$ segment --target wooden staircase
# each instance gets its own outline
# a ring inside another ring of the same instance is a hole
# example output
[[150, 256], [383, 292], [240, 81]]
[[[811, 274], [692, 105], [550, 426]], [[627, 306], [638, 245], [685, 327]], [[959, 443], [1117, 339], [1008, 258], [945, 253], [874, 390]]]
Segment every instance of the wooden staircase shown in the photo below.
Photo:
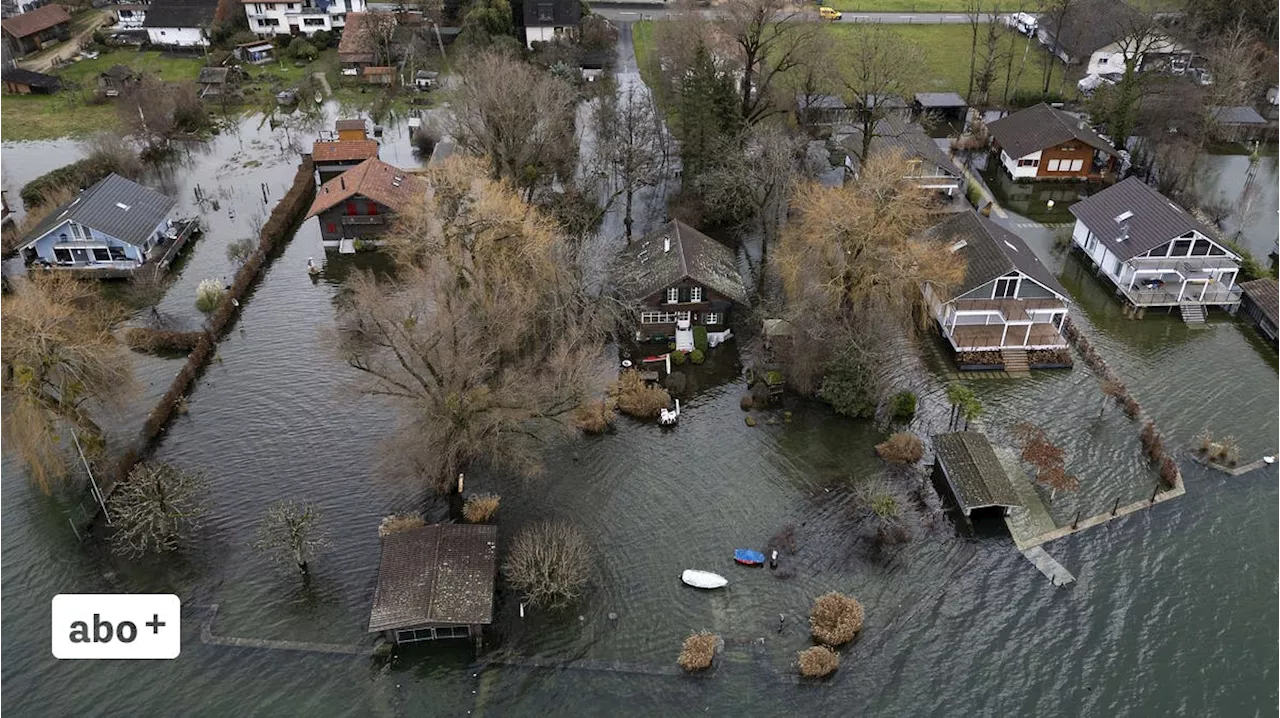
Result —
[[1185, 323], [1190, 324], [1204, 324], [1206, 316], [1204, 306], [1199, 304], [1180, 304], [1179, 307], [1181, 315]]
[[1026, 351], [1022, 349], [1005, 348], [1001, 350], [1001, 354], [1005, 367], [1005, 371], [1011, 375], [1026, 376], [1030, 374], [1030, 370]]

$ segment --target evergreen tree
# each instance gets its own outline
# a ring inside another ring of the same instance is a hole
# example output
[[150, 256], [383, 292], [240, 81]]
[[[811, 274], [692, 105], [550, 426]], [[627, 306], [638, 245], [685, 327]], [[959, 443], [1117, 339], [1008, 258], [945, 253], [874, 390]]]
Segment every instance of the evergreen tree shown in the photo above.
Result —
[[681, 84], [679, 108], [679, 124], [681, 136], [681, 157], [686, 180], [696, 178], [714, 162], [717, 149], [725, 137], [736, 135], [741, 119], [731, 78], [717, 68], [714, 59], [703, 44], [698, 44], [692, 64]]

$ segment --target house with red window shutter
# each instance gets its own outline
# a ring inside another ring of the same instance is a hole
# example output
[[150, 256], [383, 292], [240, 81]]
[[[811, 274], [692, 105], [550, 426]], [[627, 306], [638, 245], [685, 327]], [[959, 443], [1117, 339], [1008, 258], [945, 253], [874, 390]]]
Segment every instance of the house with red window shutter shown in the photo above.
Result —
[[323, 247], [338, 248], [345, 253], [354, 251], [355, 240], [376, 241], [376, 237], [385, 232], [397, 213], [422, 200], [428, 189], [427, 183], [423, 178], [372, 157], [323, 184], [318, 191], [306, 218], [318, 217], [320, 224]]

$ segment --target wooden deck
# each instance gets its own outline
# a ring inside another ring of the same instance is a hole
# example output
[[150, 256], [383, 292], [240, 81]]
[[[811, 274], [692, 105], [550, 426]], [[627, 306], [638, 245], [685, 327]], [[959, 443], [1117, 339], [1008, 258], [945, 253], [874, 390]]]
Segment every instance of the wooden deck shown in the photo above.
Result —
[[1030, 338], [1024, 342], [1028, 325], [1010, 325], [1002, 343], [1002, 332], [1005, 326], [1000, 324], [980, 325], [957, 325], [949, 338], [953, 346], [959, 351], [986, 351], [1004, 348], [1046, 349], [1067, 347], [1068, 343], [1055, 326], [1048, 323], [1031, 324]]
[[[198, 217], [186, 220], [174, 221], [178, 228], [178, 234], [172, 239], [167, 239], [157, 246], [146, 262], [135, 267], [106, 268], [90, 269], [78, 267], [54, 267], [54, 269], [70, 272], [79, 278], [108, 279], [128, 278], [134, 275], [157, 267], [162, 271], [166, 271], [192, 238], [202, 233], [202, 225]], [[162, 252], [158, 251], [162, 247]]]

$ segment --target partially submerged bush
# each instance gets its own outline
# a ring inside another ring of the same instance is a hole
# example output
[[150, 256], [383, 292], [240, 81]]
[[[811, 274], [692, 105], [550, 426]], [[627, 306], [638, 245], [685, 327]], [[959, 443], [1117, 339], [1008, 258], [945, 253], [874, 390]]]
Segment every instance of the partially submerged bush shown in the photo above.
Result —
[[880, 457], [892, 463], [913, 464], [921, 460], [924, 450], [922, 441], [911, 432], [896, 432], [888, 440], [875, 446], [875, 450]]
[[124, 336], [126, 344], [132, 349], [145, 352], [190, 352], [195, 348], [203, 334], [202, 332], [187, 332], [162, 330], [146, 327], [135, 327], [127, 329]]
[[678, 350], [671, 353], [671, 360], [674, 365], [683, 365], [686, 361], [687, 357], [687, 353], [683, 351]]
[[696, 326], [692, 328], [695, 349], [703, 352], [707, 351], [709, 345], [708, 332], [706, 326]]
[[572, 420], [574, 426], [585, 433], [594, 434], [602, 433], [611, 428], [616, 418], [615, 403], [612, 398], [601, 398], [584, 402], [575, 411]]
[[915, 393], [910, 391], [904, 391], [895, 395], [891, 401], [892, 418], [899, 420], [906, 420], [910, 419], [915, 415], [917, 407], [917, 397]]
[[699, 365], [705, 361], [705, 356], [703, 350], [695, 349], [689, 353], [689, 360], [692, 364]]
[[864, 619], [864, 612], [860, 603], [852, 597], [833, 591], [820, 596], [815, 602], [810, 615], [811, 632], [815, 639], [827, 645], [837, 646], [851, 641], [862, 627]]
[[418, 513], [404, 513], [402, 514], [394, 514], [384, 517], [380, 524], [378, 532], [380, 537], [384, 537], [391, 534], [400, 532], [425, 526], [425, 521]]
[[1198, 432], [1193, 439], [1193, 443], [1197, 451], [1202, 454], [1207, 454], [1214, 443], [1214, 434], [1210, 429], [1206, 428]]
[[639, 373], [634, 370], [623, 371], [616, 385], [616, 404], [619, 411], [628, 415], [639, 418], [656, 418], [662, 409], [671, 407], [671, 398], [667, 391], [660, 387], [647, 385]]
[[500, 496], [494, 493], [486, 493], [484, 494], [473, 494], [466, 499], [462, 511], [464, 519], [471, 523], [481, 523], [489, 520], [499, 508]]
[[686, 672], [693, 672], [703, 670], [711, 666], [714, 658], [719, 637], [706, 631], [694, 632], [684, 640], [677, 662]]
[[196, 306], [201, 312], [209, 313], [215, 310], [222, 301], [224, 293], [224, 289], [222, 283], [212, 279], [204, 279], [199, 284], [196, 291]]
[[531, 604], [555, 607], [566, 605], [582, 595], [589, 578], [590, 566], [590, 550], [585, 536], [573, 525], [560, 521], [549, 521], [528, 526], [518, 534], [503, 569], [510, 582]]
[[823, 678], [834, 672], [839, 667], [839, 655], [826, 646], [814, 646], [797, 653], [797, 662], [801, 675], [812, 678]]

